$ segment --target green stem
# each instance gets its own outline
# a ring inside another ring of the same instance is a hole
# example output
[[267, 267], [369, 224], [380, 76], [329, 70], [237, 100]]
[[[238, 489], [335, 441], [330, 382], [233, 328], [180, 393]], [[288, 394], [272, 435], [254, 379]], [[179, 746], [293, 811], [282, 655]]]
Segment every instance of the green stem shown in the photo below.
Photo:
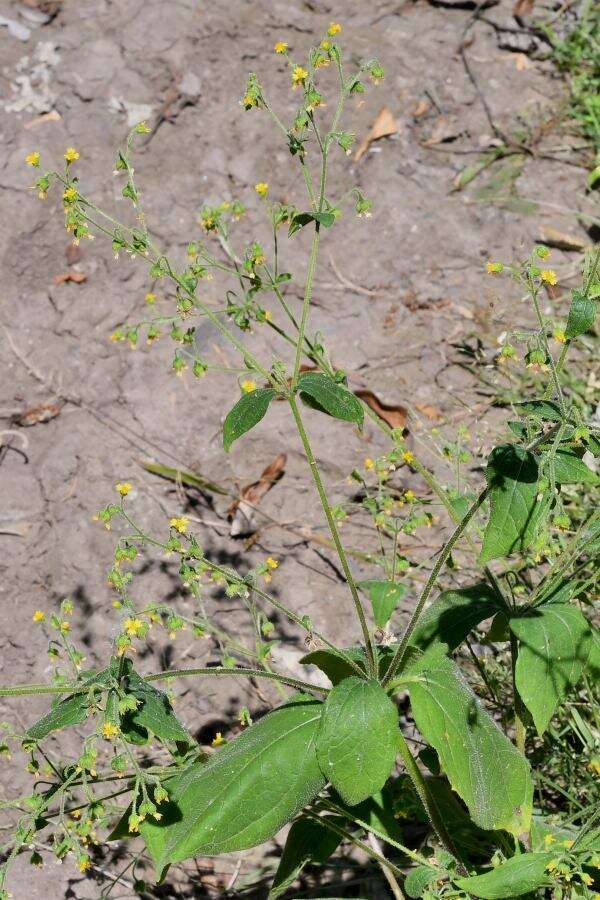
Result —
[[368, 626], [355, 582], [348, 563], [347, 557], [339, 536], [339, 532], [332, 514], [331, 509], [314, 454], [300, 414], [295, 396], [292, 394], [289, 398], [290, 406], [321, 503], [342, 568], [352, 596], [362, 631], [370, 669], [372, 677], [377, 678], [377, 656], [373, 638]]
[[295, 358], [294, 367], [291, 384], [293, 390], [297, 385], [303, 351], [304, 339], [311, 301], [314, 276], [316, 268], [319, 243], [319, 232], [320, 226], [317, 221], [315, 227], [308, 265], [304, 295], [301, 317], [299, 326]]
[[524, 720], [524, 710], [521, 698], [516, 685], [516, 666], [518, 654], [518, 644], [517, 639], [511, 631], [510, 636], [511, 666], [513, 687], [514, 719], [516, 746], [523, 755], [525, 752], [526, 730]]
[[448, 832], [439, 809], [411, 752], [404, 735], [399, 730], [398, 735], [398, 748], [412, 782], [430, 820], [436, 834], [441, 843], [460, 863], [460, 868], [464, 870], [463, 861]]
[[264, 669], [232, 668], [221, 666], [207, 667], [184, 669], [175, 669], [144, 676], [144, 680], [149, 682], [189, 676], [226, 676], [234, 677], [239, 676], [253, 678], [262, 678], [272, 680], [281, 684], [285, 684], [302, 691], [312, 691], [327, 695], [330, 690], [295, 678], [281, 675]]
[[370, 857], [374, 859], [381, 865], [386, 867], [396, 875], [403, 877], [403, 872], [396, 866], [363, 841], [353, 835], [345, 829], [332, 822], [330, 818], [326, 816], [320, 816], [308, 810], [304, 810], [304, 815], [309, 818], [332, 831], [341, 837], [351, 842], [366, 853]]

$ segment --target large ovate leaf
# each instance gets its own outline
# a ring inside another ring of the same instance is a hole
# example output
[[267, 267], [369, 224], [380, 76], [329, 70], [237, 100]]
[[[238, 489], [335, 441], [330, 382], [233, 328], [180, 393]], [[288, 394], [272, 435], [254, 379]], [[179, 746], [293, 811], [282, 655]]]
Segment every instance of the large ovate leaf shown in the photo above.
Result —
[[445, 870], [430, 866], [420, 865], [410, 871], [405, 880], [404, 885], [404, 892], [410, 898], [421, 898], [425, 890], [428, 886], [446, 875]]
[[259, 388], [244, 394], [226, 416], [223, 427], [223, 443], [225, 451], [229, 450], [234, 441], [253, 428], [265, 415], [271, 401], [275, 395], [275, 390], [268, 388]]
[[515, 680], [520, 697], [532, 716], [536, 729], [540, 735], [546, 730], [558, 704], [576, 683], [584, 670], [591, 649], [592, 635], [591, 629], [585, 617], [576, 607], [568, 604], [550, 603], [510, 618], [510, 628], [519, 641], [519, 649], [515, 672]]
[[551, 879], [546, 867], [554, 855], [550, 853], [528, 853], [513, 857], [487, 873], [474, 876], [455, 879], [455, 883], [463, 890], [475, 897], [485, 900], [506, 900], [522, 896], [551, 883]]
[[328, 375], [310, 372], [301, 375], [298, 384], [301, 398], [311, 406], [341, 420], [355, 422], [361, 427], [364, 419], [363, 407], [355, 395]]
[[365, 673], [367, 669], [367, 661], [364, 651], [359, 648], [345, 648], [343, 654], [330, 649], [321, 649], [309, 652], [299, 660], [302, 665], [313, 665], [320, 669], [329, 679], [334, 686], [344, 679], [357, 674], [355, 669], [348, 661], [349, 656]]
[[541, 420], [549, 421], [562, 422], [564, 417], [558, 405], [552, 401], [544, 400], [535, 400], [531, 401], [525, 401], [515, 404], [516, 408], [526, 414]]
[[[305, 866], [310, 863], [324, 864], [339, 845], [342, 839], [333, 831], [314, 819], [306, 817], [300, 817], [290, 828], [284, 849], [267, 900], [275, 900], [283, 894], [291, 886]], [[333, 821], [339, 825], [343, 825], [345, 821], [334, 816]]]
[[596, 484], [599, 480], [598, 475], [588, 467], [582, 459], [571, 451], [565, 450], [558, 450], [554, 456], [554, 474], [556, 482], [560, 484]]
[[411, 645], [423, 651], [437, 644], [442, 645], [449, 653], [458, 647], [474, 627], [502, 609], [498, 598], [490, 586], [482, 582], [469, 587], [446, 591], [439, 595], [425, 611], [419, 620], [411, 638]]
[[526, 833], [531, 818], [533, 787], [528, 763], [499, 728], [467, 685], [454, 661], [439, 652], [414, 663], [407, 672], [415, 681], [408, 684], [413, 715], [420, 733], [437, 751], [441, 766], [452, 787], [466, 804], [474, 822], [485, 830], [504, 829], [514, 834]]
[[571, 339], [585, 333], [593, 327], [597, 315], [599, 304], [598, 298], [593, 298], [578, 290], [572, 290], [572, 301], [569, 311], [565, 333], [566, 337]]
[[162, 821], [145, 820], [139, 828], [159, 872], [168, 864], [196, 856], [214, 856], [253, 847], [272, 837], [323, 789], [326, 781], [319, 769], [315, 752], [316, 734], [323, 704], [306, 698], [297, 699], [272, 712], [243, 732], [206, 763], [195, 762], [182, 772], [164, 783], [170, 798], [168, 803], [161, 805]]
[[537, 499], [538, 489], [538, 463], [534, 454], [519, 447], [507, 444], [496, 447], [490, 454], [486, 470], [486, 477], [489, 489], [490, 513], [479, 561], [485, 563], [493, 559], [506, 556], [517, 550], [525, 550], [536, 537], [538, 514], [536, 507], [542, 505], [542, 501]]
[[353, 805], [365, 800], [382, 788], [393, 767], [397, 751], [398, 713], [396, 707], [378, 682], [353, 676], [344, 680], [332, 689], [325, 702], [317, 739], [317, 757], [322, 773], [332, 784], [346, 803]]
[[376, 625], [380, 628], [385, 628], [402, 597], [406, 594], [408, 588], [403, 584], [391, 581], [367, 580], [359, 583], [358, 586], [368, 594], [371, 604]]

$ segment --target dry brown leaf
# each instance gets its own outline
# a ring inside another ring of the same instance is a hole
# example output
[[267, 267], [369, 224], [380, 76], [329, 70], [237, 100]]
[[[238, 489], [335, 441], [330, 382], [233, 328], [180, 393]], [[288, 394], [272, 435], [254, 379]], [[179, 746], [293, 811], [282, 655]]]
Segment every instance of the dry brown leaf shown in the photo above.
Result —
[[425, 403], [415, 403], [414, 408], [431, 420], [437, 422], [441, 421], [443, 419], [443, 415], [441, 411], [438, 407]]
[[61, 117], [57, 110], [52, 110], [52, 111], [45, 113], [26, 123], [23, 126], [25, 130], [33, 129], [48, 122], [60, 121]]
[[383, 403], [372, 391], [363, 389], [353, 391], [355, 395], [362, 400], [388, 424], [392, 428], [406, 429], [408, 411], [403, 405], [394, 405]]
[[533, 67], [534, 64], [525, 53], [517, 53], [515, 56], [515, 66], [518, 71], [524, 71]]
[[58, 285], [70, 282], [79, 284], [87, 282], [87, 276], [86, 274], [73, 271], [55, 275], [55, 283]]
[[357, 162], [364, 156], [373, 142], [380, 139], [397, 133], [397, 124], [395, 119], [389, 108], [383, 107], [380, 111], [368, 134], [359, 145], [354, 155], [354, 161]]
[[450, 142], [460, 137], [464, 130], [460, 123], [446, 116], [442, 115], [437, 119], [429, 138], [423, 142], [423, 146], [434, 146], [441, 143]]
[[63, 404], [53, 403], [49, 403], [27, 409], [13, 417], [13, 423], [22, 427], [30, 427], [40, 423], [46, 423], [60, 414]]
[[516, 17], [521, 17], [530, 14], [533, 10], [535, 4], [535, 0], [516, 0], [513, 9], [513, 15]]
[[590, 244], [579, 237], [564, 233], [550, 226], [541, 226], [539, 231], [540, 241], [549, 246], [555, 248], [568, 251], [584, 251]]
[[431, 103], [427, 100], [421, 99], [415, 108], [412, 112], [412, 116], [416, 119], [420, 118], [428, 112], [431, 107]]
[[473, 311], [466, 307], [460, 304], [452, 303], [451, 305], [454, 310], [459, 313], [462, 317], [472, 321], [474, 319], [474, 315]]
[[233, 501], [228, 510], [228, 515], [231, 520], [230, 535], [234, 537], [251, 534], [255, 529], [255, 508], [263, 497], [284, 474], [287, 457], [285, 453], [281, 453], [263, 470], [258, 481], [245, 486], [241, 489], [239, 498]]

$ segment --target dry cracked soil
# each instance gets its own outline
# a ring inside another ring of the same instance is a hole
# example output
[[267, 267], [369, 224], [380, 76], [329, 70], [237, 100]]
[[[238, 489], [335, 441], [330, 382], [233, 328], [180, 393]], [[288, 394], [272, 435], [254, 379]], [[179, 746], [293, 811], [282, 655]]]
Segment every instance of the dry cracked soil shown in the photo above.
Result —
[[[298, 58], [335, 18], [343, 22], [343, 42], [353, 60], [377, 54], [386, 70], [385, 80], [349, 106], [347, 128], [364, 138], [384, 106], [395, 120], [396, 133], [374, 143], [359, 161], [338, 153], [331, 162], [331, 196], [356, 183], [374, 201], [373, 217], [359, 220], [349, 213], [326, 235], [315, 285], [312, 330], [321, 329], [335, 364], [347, 372], [351, 388], [374, 391], [382, 402], [406, 406], [413, 445], [446, 481], [449, 473], [427, 447], [427, 435], [435, 425], [440, 443], [462, 424], [474, 434], [474, 454], [485, 453], [507, 414], [492, 407], [491, 395], [502, 378], [491, 365], [499, 334], [526, 315], [517, 293], [484, 275], [484, 260], [518, 256], [550, 227], [588, 243], [593, 202], [584, 192], [585, 173], [560, 122], [566, 88], [510, 0], [477, 8], [468, 0], [368, 0], [89, 0], [54, 2], [0, 0], [0, 411], [2, 422], [0, 457], [0, 683], [46, 681], [54, 671], [43, 629], [32, 624], [34, 610], [56, 611], [65, 596], [74, 599], [73, 638], [84, 648], [89, 668], [105, 662], [120, 621], [106, 577], [117, 538], [91, 518], [114, 497], [115, 481], [131, 481], [130, 508], [150, 532], [165, 535], [169, 516], [189, 515], [198, 540], [213, 559], [245, 570], [270, 555], [281, 561], [270, 588], [336, 642], [353, 643], [359, 636], [337, 562], [321, 539], [327, 533], [285, 405], [275, 403], [268, 418], [225, 456], [220, 439], [223, 416], [239, 396], [234, 377], [174, 378], [169, 339], [133, 351], [108, 339], [116, 327], [144, 316], [144, 294], [152, 288], [144, 262], [114, 255], [101, 236], [74, 250], [62, 226], [59, 192], [39, 202], [24, 157], [39, 148], [43, 166], [57, 167], [67, 146], [77, 147], [82, 190], [118, 220], [130, 214], [113, 171], [115, 152], [131, 125], [144, 118], [152, 129], [136, 153], [136, 171], [151, 232], [167, 254], [181, 262], [189, 239], [199, 237], [199, 207], [239, 196], [251, 208], [238, 233], [240, 242], [266, 236], [252, 185], [266, 179], [274, 198], [301, 206], [303, 186], [286, 148], [264, 115], [239, 107], [248, 71], [257, 72], [284, 121], [295, 109], [284, 62], [272, 52], [275, 40], [285, 39]], [[202, 743], [209, 744], [216, 731], [233, 734], [241, 705], [257, 715], [278, 697], [271, 686], [212, 680], [177, 684], [177, 712]], [[346, 481], [351, 470], [386, 450], [386, 440], [369, 422], [363, 432], [308, 412], [308, 426], [333, 503], [349, 504], [355, 490]], [[286, 453], [285, 474], [261, 501], [254, 541], [230, 536], [229, 497], [185, 490], [142, 469], [142, 459], [198, 472], [236, 494], [281, 453]], [[69, 860], [59, 866], [42, 847], [46, 865], [33, 870], [25, 853], [13, 865], [8, 886], [15, 898], [93, 898], [108, 888], [107, 871], [120, 865], [107, 857], [85, 876]], [[153, 897], [228, 896], [227, 883], [252, 883], [273, 865], [282, 843], [278, 837], [269, 850], [184, 866]], [[188, 629], [171, 641], [155, 629], [136, 662], [141, 672], [220, 661], [219, 640], [196, 640]], [[172, 603], [184, 616], [193, 614], [193, 599], [181, 588], [174, 562], [156, 557], [139, 564], [139, 595]], [[508, 133], [533, 149], [498, 163], [463, 190], [453, 190], [458, 175]], [[216, 625], [247, 641], [252, 636], [241, 603], [216, 590], [206, 596], [207, 612]], [[275, 618], [278, 667], [297, 672], [304, 639], [288, 622]], [[286, 267], [295, 277], [287, 298], [299, 310], [308, 240], [303, 233], [282, 248]], [[553, 251], [561, 289], [547, 297], [559, 317], [577, 273], [578, 253]], [[23, 728], [47, 708], [46, 698], [6, 698], [0, 716]], [[30, 788], [22, 754], [0, 764], [2, 801]], [[222, 365], [235, 365], [235, 356], [209, 325], [201, 324], [195, 338], [201, 354]], [[407, 541], [406, 554], [427, 562], [448, 525], [441, 513], [434, 528]], [[352, 515], [342, 530], [350, 545], [370, 550], [364, 518]], [[386, 887], [372, 874], [345, 896], [384, 896]], [[274, 335], [263, 328], [250, 340], [268, 360], [275, 351]], [[396, 482], [426, 495], [424, 483], [405, 466]], [[156, 312], [168, 316], [174, 298], [158, 283]], [[223, 297], [217, 278], [205, 288], [211, 302]], [[110, 896], [134, 897], [128, 877]], [[356, 575], [373, 578], [373, 568], [354, 558]], [[72, 752], [83, 725], [59, 744]], [[267, 896], [261, 886], [245, 896]]]

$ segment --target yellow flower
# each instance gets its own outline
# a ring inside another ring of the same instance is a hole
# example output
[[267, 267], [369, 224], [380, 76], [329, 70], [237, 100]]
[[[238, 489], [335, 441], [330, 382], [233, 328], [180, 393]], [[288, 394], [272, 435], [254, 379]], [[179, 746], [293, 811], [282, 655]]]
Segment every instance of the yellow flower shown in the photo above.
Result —
[[170, 526], [175, 529], [179, 534], [185, 534], [189, 521], [186, 517], [175, 517], [170, 519]]
[[254, 188], [257, 194], [262, 197], [266, 197], [268, 192], [269, 186], [267, 182], [258, 182]]
[[36, 610], [33, 615], [32, 618], [33, 622], [38, 623], [44, 621], [45, 617], [45, 612], [44, 612], [40, 610]]
[[266, 309], [264, 315], [265, 321], [270, 322], [273, 320], [273, 315], [271, 311]]
[[118, 493], [123, 497], [127, 496], [132, 490], [132, 485], [129, 483], [116, 483], [115, 487]]
[[564, 331], [560, 329], [556, 329], [553, 334], [554, 340], [562, 344], [566, 343], [566, 335]]
[[554, 872], [554, 871], [558, 866], [558, 861], [557, 859], [553, 859], [546, 865], [546, 869], [550, 872]]
[[342, 24], [335, 22], [331, 22], [327, 30], [327, 34], [332, 37], [339, 33], [342, 29]]
[[402, 453], [402, 459], [403, 459], [405, 463], [410, 464], [414, 461], [415, 458], [413, 453], [409, 451], [406, 451]]
[[373, 459], [368, 457], [369, 458], [365, 458], [364, 462], [364, 466], [365, 470], [373, 470], [375, 466], [375, 463]]
[[146, 303], [151, 304], [155, 303], [157, 298], [155, 293], [151, 292], [147, 292], [149, 293], [146, 293], [145, 298], [144, 297]]
[[70, 631], [71, 627], [71, 626], [70, 622], [66, 621], [62, 621], [59, 626], [61, 634], [66, 634]]
[[504, 267], [503, 264], [504, 263], [488, 261], [486, 265], [486, 270], [488, 274], [496, 274], [502, 272]]
[[124, 623], [124, 629], [127, 635], [134, 637], [138, 637], [144, 629], [144, 622], [137, 618], [127, 618]]
[[600, 758], [594, 757], [587, 765], [588, 769], [593, 772], [597, 775], [600, 775]]
[[63, 196], [63, 200], [69, 203], [73, 202], [77, 199], [78, 195], [77, 189], [71, 185], [64, 191]]
[[241, 382], [241, 388], [244, 393], [249, 393], [255, 390], [257, 386], [255, 380], [247, 379]]
[[572, 839], [567, 839], [562, 842], [564, 847], [568, 849], [570, 849], [574, 844], [576, 842]]
[[37, 151], [33, 151], [25, 157], [26, 164], [33, 167], [39, 167], [40, 163], [40, 153]]
[[320, 45], [320, 48], [325, 51], [329, 51], [331, 48], [331, 42], [327, 40], [323, 40]]
[[82, 857], [78, 864], [79, 870], [83, 873], [90, 870], [92, 866], [91, 860], [87, 857]]
[[552, 844], [555, 843], [556, 839], [554, 835], [552, 834], [546, 834], [544, 838], [544, 843], [546, 847], [548, 847]]
[[79, 160], [80, 156], [79, 152], [73, 147], [68, 147], [64, 155], [65, 160], [69, 163]]
[[411, 502], [413, 502], [416, 498], [416, 494], [410, 489], [405, 492], [405, 497], [406, 501]]
[[288, 47], [288, 43], [283, 41], [278, 41], [274, 46], [275, 53], [279, 54], [283, 54], [287, 51]]
[[265, 561], [266, 564], [269, 569], [274, 570], [278, 568], [279, 564], [277, 560], [272, 557], [268, 557]]
[[554, 270], [546, 269], [541, 271], [541, 277], [542, 281], [548, 284], [553, 285], [557, 285], [557, 276]]
[[308, 77], [309, 72], [300, 66], [295, 66], [292, 73], [292, 82], [294, 87], [304, 83]]
[[105, 722], [102, 727], [102, 736], [108, 740], [112, 740], [118, 735], [120, 731], [119, 727], [115, 724], [110, 722]]
[[217, 747], [225, 743], [225, 739], [222, 737], [222, 733], [221, 732], [217, 732], [214, 739], [213, 738], [212, 745], [213, 747]]

